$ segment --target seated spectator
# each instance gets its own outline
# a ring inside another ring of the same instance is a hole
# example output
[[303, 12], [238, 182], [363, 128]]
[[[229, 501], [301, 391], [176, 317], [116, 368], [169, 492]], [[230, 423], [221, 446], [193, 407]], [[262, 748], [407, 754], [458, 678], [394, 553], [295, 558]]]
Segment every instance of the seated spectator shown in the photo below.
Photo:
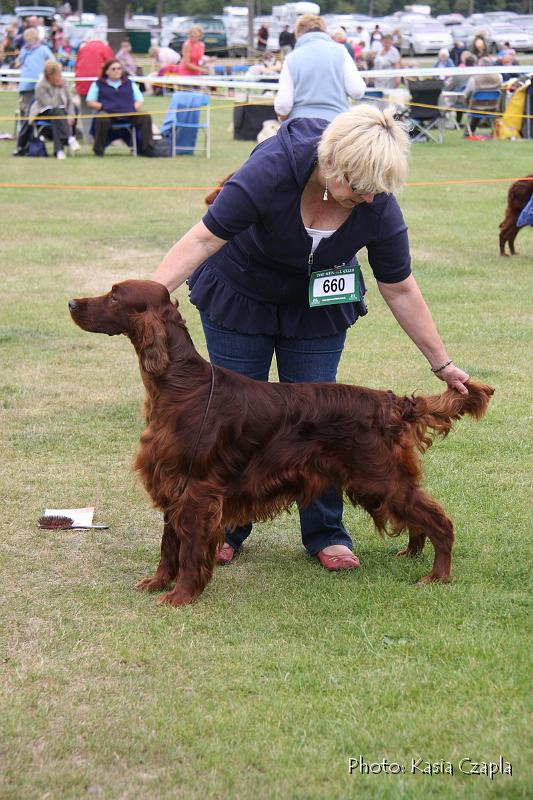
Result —
[[121, 42], [120, 47], [116, 54], [116, 58], [123, 66], [125, 75], [130, 76], [135, 76], [139, 74], [139, 68], [135, 59], [132, 53], [132, 47], [129, 40], [127, 38]]
[[[142, 156], [153, 157], [154, 153], [152, 133], [152, 121], [149, 114], [134, 114], [141, 108], [143, 101], [143, 96], [135, 82], [131, 81], [124, 73], [124, 69], [118, 60], [111, 59], [103, 64], [100, 78], [92, 84], [87, 95], [87, 103], [88, 107], [98, 112], [94, 119], [94, 143], [93, 150], [96, 155], [102, 157], [110, 135], [112, 122], [126, 122], [132, 124], [140, 136], [140, 152]], [[110, 118], [108, 114], [121, 114]]]
[[274, 52], [266, 50], [264, 53], [258, 63], [252, 66], [248, 72], [251, 74], [261, 76], [275, 76], [281, 71], [282, 65], [281, 61], [275, 57]]
[[55, 155], [58, 160], [66, 159], [67, 144], [70, 155], [74, 154], [80, 147], [75, 137], [75, 107], [68, 86], [63, 77], [61, 66], [57, 61], [49, 60], [44, 64], [44, 74], [37, 84], [35, 90], [35, 98], [30, 109], [30, 118], [55, 117], [47, 121], [51, 129]]
[[[470, 107], [472, 95], [474, 91], [483, 90], [501, 90], [502, 86], [502, 76], [497, 73], [487, 73], [482, 72], [472, 76], [467, 80], [465, 91], [465, 98], [467, 103]], [[482, 57], [478, 62], [478, 67], [484, 67], [491, 66], [493, 61], [488, 57]], [[472, 117], [470, 125], [472, 133], [483, 120], [478, 117]], [[484, 101], [476, 101], [475, 109], [483, 111]]]
[[24, 31], [23, 36], [24, 44], [15, 63], [15, 67], [20, 67], [20, 73], [19, 92], [21, 117], [27, 117], [29, 109], [34, 97], [34, 92], [37, 81], [43, 73], [45, 61], [55, 58], [50, 49], [39, 40], [39, 36], [36, 28], [30, 27]]
[[[504, 53], [501, 57], [497, 59], [496, 64], [503, 66], [517, 66], [519, 63], [516, 57], [515, 52], [512, 48]], [[519, 75], [516, 73], [502, 73], [501, 75], [503, 83], [516, 79]]]
[[435, 68], [452, 68], [456, 66], [456, 65], [450, 57], [450, 52], [445, 48], [439, 49], [438, 57], [433, 66]]

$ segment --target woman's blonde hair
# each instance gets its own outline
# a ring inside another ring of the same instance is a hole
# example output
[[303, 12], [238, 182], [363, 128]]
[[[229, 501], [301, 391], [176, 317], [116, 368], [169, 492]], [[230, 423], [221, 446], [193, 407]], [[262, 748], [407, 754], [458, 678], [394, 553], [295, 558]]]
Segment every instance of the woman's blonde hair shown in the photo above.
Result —
[[294, 31], [296, 39], [297, 38], [309, 32], [327, 32], [326, 24], [322, 17], [312, 14], [303, 14], [297, 18]]
[[400, 189], [406, 180], [408, 165], [409, 138], [405, 127], [394, 118], [393, 108], [380, 109], [371, 104], [361, 104], [341, 114], [330, 123], [322, 135], [318, 147], [318, 161], [327, 177], [347, 181], [358, 192], [364, 194], [392, 193]]
[[44, 78], [50, 83], [54, 81], [50, 80], [54, 78], [61, 79], [62, 71], [60, 63], [54, 60], [50, 59], [45, 61], [44, 68]]
[[23, 38], [24, 42], [35, 42], [39, 41], [39, 36], [38, 32], [36, 28], [27, 28], [23, 34]]

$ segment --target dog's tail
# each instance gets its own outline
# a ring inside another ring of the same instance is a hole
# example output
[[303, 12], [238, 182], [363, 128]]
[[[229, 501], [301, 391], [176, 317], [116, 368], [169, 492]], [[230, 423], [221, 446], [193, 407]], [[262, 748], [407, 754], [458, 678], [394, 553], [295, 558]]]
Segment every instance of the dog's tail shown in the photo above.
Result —
[[219, 181], [217, 185], [212, 192], [207, 195], [204, 199], [205, 205], [210, 206], [215, 201], [226, 182], [232, 177], [234, 173], [232, 172], [221, 180]]
[[440, 395], [403, 398], [402, 411], [402, 419], [409, 424], [417, 447], [421, 452], [425, 452], [432, 443], [434, 437], [439, 435], [446, 436], [453, 426], [453, 422], [466, 414], [478, 420], [483, 416], [487, 408], [490, 398], [494, 393], [494, 389], [488, 385], [469, 380], [465, 385], [468, 389], [468, 394], [464, 395], [453, 389], [449, 389]]

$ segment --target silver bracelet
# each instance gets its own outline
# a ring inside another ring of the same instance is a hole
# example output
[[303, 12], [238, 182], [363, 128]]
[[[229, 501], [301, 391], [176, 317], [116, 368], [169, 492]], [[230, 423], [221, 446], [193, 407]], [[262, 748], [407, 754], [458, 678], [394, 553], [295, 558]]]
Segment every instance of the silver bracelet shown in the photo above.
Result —
[[453, 363], [452, 360], [448, 360], [448, 361], [444, 363], [444, 364], [437, 368], [433, 368], [433, 367], [430, 368], [432, 373], [437, 374], [447, 367], [448, 366]]

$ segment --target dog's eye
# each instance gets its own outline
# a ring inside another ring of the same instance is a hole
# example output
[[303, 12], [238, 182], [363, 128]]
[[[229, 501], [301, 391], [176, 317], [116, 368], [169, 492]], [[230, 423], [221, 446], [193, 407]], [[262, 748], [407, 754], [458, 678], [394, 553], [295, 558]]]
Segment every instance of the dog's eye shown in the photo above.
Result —
[[118, 300], [115, 295], [112, 294], [110, 298], [112, 303], [117, 303], [118, 301]]

